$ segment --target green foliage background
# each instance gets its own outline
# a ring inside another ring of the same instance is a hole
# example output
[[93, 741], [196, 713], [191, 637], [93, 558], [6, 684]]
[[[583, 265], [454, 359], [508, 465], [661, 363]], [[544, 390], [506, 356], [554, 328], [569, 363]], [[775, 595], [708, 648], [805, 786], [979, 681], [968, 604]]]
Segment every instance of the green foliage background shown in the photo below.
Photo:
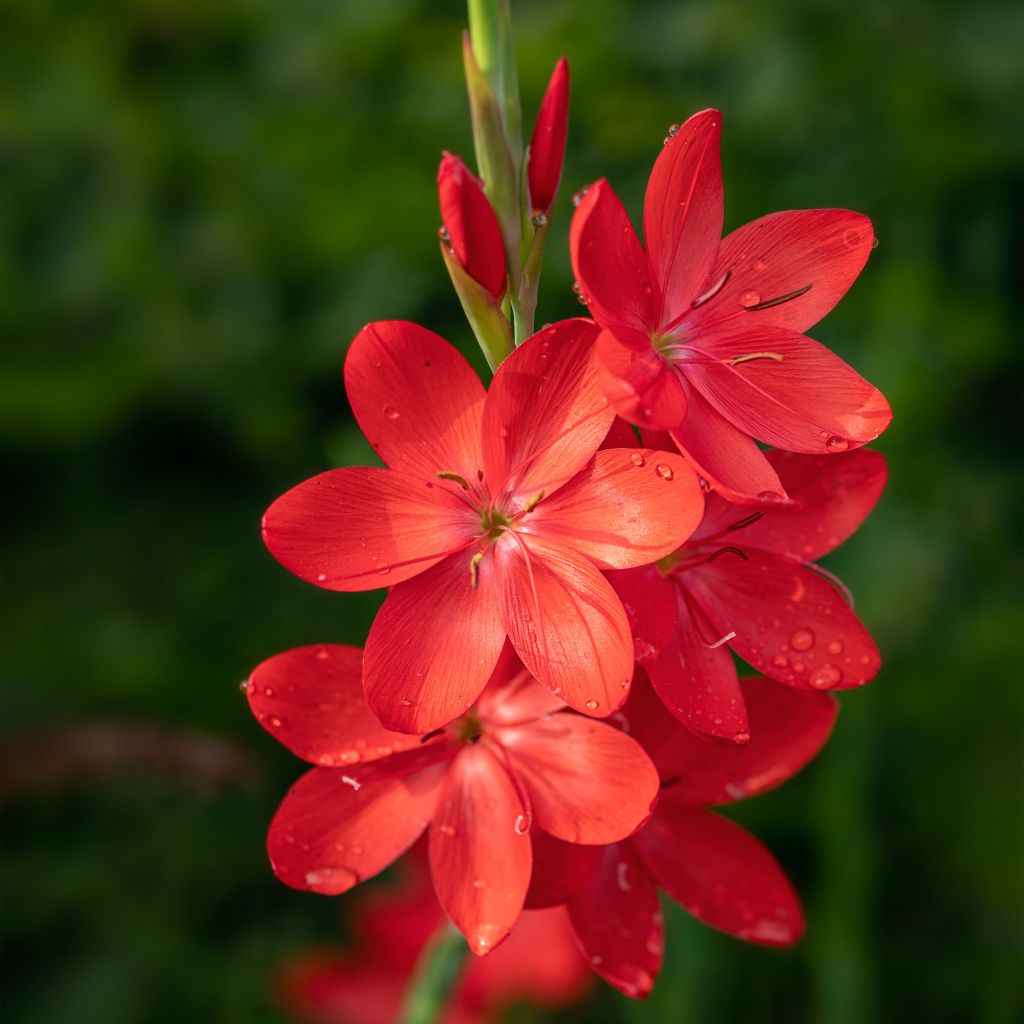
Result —
[[[369, 458], [340, 388], [345, 344], [366, 320], [406, 316], [471, 347], [437, 252], [434, 177], [441, 147], [472, 156], [459, 53], [462, 5], [414, 0], [109, 0], [105, 3], [36, 0], [0, 12], [0, 299], [5, 355], [0, 387], [0, 440], [6, 496], [3, 869], [4, 1018], [12, 1024], [279, 1021], [267, 980], [285, 955], [343, 934], [337, 901], [293, 893], [273, 880], [262, 851], [265, 823], [300, 766], [256, 727], [236, 686], [254, 664], [280, 649], [314, 641], [362, 642], [381, 595], [330, 595], [289, 577], [261, 547], [261, 510], [287, 487], [322, 469]], [[525, 110], [531, 116], [555, 58], [570, 57], [574, 92], [568, 162], [542, 289], [541, 321], [576, 313], [565, 244], [571, 191], [605, 173], [634, 213], [666, 126], [711, 103], [724, 109], [727, 229], [774, 209], [843, 205], [871, 215], [881, 244], [846, 301], [814, 332], [886, 392], [896, 417], [879, 446], [891, 460], [891, 487], [871, 522], [828, 564], [849, 583], [887, 658], [878, 681], [845, 697], [836, 737], [817, 764], [791, 785], [736, 812], [774, 847], [807, 898], [808, 939], [787, 954], [747, 948], [671, 913], [667, 967], [651, 1002], [638, 1006], [603, 988], [572, 1021], [1009, 1021], [1021, 1018], [1020, 299], [1022, 221], [1020, 96], [1024, 9], [1007, 3], [901, 2], [525, 0], [514, 4]], [[207, 734], [233, 744], [223, 773], [157, 766], [130, 752], [108, 770], [86, 772], [67, 749], [67, 729], [98, 722]]]

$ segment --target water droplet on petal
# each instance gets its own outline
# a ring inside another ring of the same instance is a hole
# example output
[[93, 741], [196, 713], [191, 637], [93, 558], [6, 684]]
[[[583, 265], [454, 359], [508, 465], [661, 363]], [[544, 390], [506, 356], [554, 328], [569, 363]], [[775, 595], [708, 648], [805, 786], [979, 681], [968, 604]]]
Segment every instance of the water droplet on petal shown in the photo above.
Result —
[[830, 655], [840, 655], [843, 651], [843, 644], [838, 640], [834, 640], [829, 642], [826, 649]]
[[508, 438], [509, 434], [509, 429], [505, 426], [501, 426], [499, 430], [499, 436], [503, 439]]
[[776, 654], [773, 659], [773, 664], [779, 668], [784, 668], [788, 666], [788, 658], [783, 654]]
[[808, 650], [814, 646], [815, 640], [814, 633], [808, 629], [799, 629], [790, 634], [789, 643], [794, 650], [803, 652]]
[[488, 883], [485, 879], [481, 878], [475, 878], [472, 883], [473, 888], [477, 889], [481, 889], [486, 888]]
[[247, 679], [239, 683], [239, 687], [240, 691], [244, 694], [249, 692], [250, 686], [250, 681]]
[[745, 308], [750, 308], [759, 304], [761, 300], [761, 296], [757, 291], [749, 290], [742, 293], [739, 300], [741, 305]]
[[597, 710], [599, 706], [599, 701], [592, 699], [585, 702], [585, 706], [587, 710], [592, 712]]
[[871, 245], [871, 250], [877, 249], [879, 245], [879, 240], [877, 237], [873, 237]]
[[358, 791], [362, 788], [360, 783], [353, 777], [346, 775], [342, 775], [341, 780], [344, 784], [351, 787], [354, 791]]
[[390, 564], [386, 563], [382, 563], [376, 566], [376, 573], [379, 575], [386, 575], [390, 573], [391, 569]]
[[630, 461], [636, 466], [641, 467], [645, 465], [645, 457], [640, 451], [635, 451], [630, 454]]
[[529, 823], [527, 816], [521, 814], [516, 817], [513, 827], [516, 835], [523, 835], [528, 831]]
[[280, 728], [283, 724], [281, 719], [277, 717], [273, 717], [270, 719], [271, 725], [275, 728]]
[[658, 464], [655, 469], [656, 474], [664, 479], [669, 481], [672, 480], [674, 475], [671, 467], [665, 464]]
[[305, 882], [308, 887], [319, 893], [327, 895], [337, 895], [345, 892], [354, 887], [358, 882], [358, 877], [355, 872], [346, 867], [331, 867], [327, 866], [308, 871], [305, 875]]
[[831, 435], [826, 442], [826, 446], [830, 451], [839, 452], [846, 451], [849, 447], [849, 440], [839, 435]]
[[830, 689], [838, 684], [842, 678], [842, 670], [835, 666], [830, 664], [825, 664], [814, 671], [809, 678], [809, 684], [816, 689], [825, 690]]
[[409, 707], [412, 705], [412, 701], [404, 696], [400, 701], [401, 706], [405, 707]]
[[620, 862], [617, 866], [616, 870], [618, 887], [624, 892], [629, 892], [633, 889], [628, 877], [629, 865], [627, 862]]
[[734, 734], [734, 740], [737, 745], [745, 745], [749, 743], [751, 738], [749, 732], [741, 731]]
[[397, 420], [400, 416], [399, 411], [393, 407], [386, 405], [383, 408], [383, 413], [386, 418], [392, 421]]
[[439, 827], [439, 832], [443, 835], [450, 837], [456, 836], [456, 828], [449, 824], [441, 824]]

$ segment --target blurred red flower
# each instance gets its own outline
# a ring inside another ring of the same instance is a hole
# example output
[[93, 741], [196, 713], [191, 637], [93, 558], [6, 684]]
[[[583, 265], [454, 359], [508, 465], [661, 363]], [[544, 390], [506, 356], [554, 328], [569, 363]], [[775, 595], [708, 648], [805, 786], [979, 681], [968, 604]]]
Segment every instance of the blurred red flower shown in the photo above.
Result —
[[834, 585], [813, 562], [845, 541], [871, 512], [886, 484], [886, 463], [880, 452], [862, 449], [835, 456], [809, 456], [773, 450], [764, 456], [783, 483], [793, 502], [754, 512], [710, 494], [701, 527], [678, 552], [654, 566], [607, 574], [630, 615], [637, 653], [665, 706], [693, 731], [706, 737], [744, 743], [752, 734], [730, 649], [764, 675], [792, 687], [821, 690], [854, 688], [875, 677], [881, 660], [871, 636]]
[[740, 684], [750, 713], [752, 741], [742, 748], [704, 742], [689, 734], [659, 703], [639, 671], [628, 705], [615, 719], [649, 751], [662, 777], [661, 797], [649, 822], [627, 840], [598, 849], [569, 844], [535, 833], [535, 874], [527, 906], [566, 905], [576, 937], [595, 972], [627, 995], [640, 999], [649, 993], [663, 960], [663, 924], [656, 891], [659, 887], [701, 921], [741, 939], [769, 946], [789, 946], [800, 939], [805, 925], [799, 900], [773, 855], [747, 831], [705, 808], [754, 796], [787, 780], [819, 752], [831, 730], [838, 706], [829, 694], [783, 689], [761, 679], [745, 679]]
[[[354, 948], [312, 950], [293, 957], [280, 968], [276, 984], [279, 1002], [290, 1015], [317, 1024], [394, 1024], [419, 956], [446, 919], [432, 891], [421, 843], [399, 865], [402, 874], [396, 884], [367, 892], [351, 913]], [[502, 1009], [514, 1004], [561, 1008], [582, 999], [594, 978], [581, 957], [564, 908], [524, 911], [508, 939], [487, 958], [472, 958], [459, 977], [440, 1022], [444, 1024], [491, 1024], [501, 1019]]]
[[356, 419], [389, 468], [344, 468], [324, 473], [293, 488], [273, 504], [264, 517], [264, 542], [282, 565], [307, 581], [338, 591], [391, 587], [367, 639], [364, 672], [366, 700], [389, 728], [423, 734], [462, 715], [482, 691], [508, 636], [529, 671], [577, 711], [603, 717], [623, 704], [632, 672], [633, 642], [620, 600], [599, 570], [644, 565], [674, 551], [699, 523], [704, 502], [696, 476], [679, 454], [653, 451], [597, 450], [615, 416], [600, 388], [592, 357], [596, 328], [588, 321], [570, 319], [537, 333], [503, 362], [488, 392], [460, 354], [443, 339], [417, 325], [396, 321], [370, 324], [354, 339], [345, 364], [346, 387]]
[[246, 688], [251, 708], [263, 727], [298, 756], [316, 765], [290, 789], [270, 825], [267, 844], [273, 870], [289, 887], [336, 895], [379, 873], [410, 847], [429, 826], [429, 856], [435, 891], [444, 909], [478, 956], [489, 952], [507, 936], [519, 916], [531, 876], [532, 854], [529, 833], [533, 824], [568, 842], [599, 845], [623, 839], [647, 819], [658, 790], [657, 771], [638, 743], [609, 724], [572, 713], [553, 694], [530, 677], [507, 647], [490, 683], [474, 707], [448, 729], [416, 738], [386, 731], [371, 714], [360, 687], [361, 650], [332, 644], [292, 649], [256, 667]]
[[597, 348], [606, 391], [621, 416], [639, 426], [670, 431], [678, 446], [714, 489], [736, 501], [754, 502], [784, 498], [782, 485], [753, 439], [787, 450], [814, 453], [840, 452], [873, 440], [887, 427], [892, 415], [883, 395], [825, 347], [802, 334], [836, 305], [862, 269], [874, 241], [868, 218], [846, 210], [786, 211], [763, 217], [721, 239], [723, 208], [720, 150], [721, 113], [711, 109], [694, 115], [667, 139], [650, 175], [644, 206], [645, 253], [618, 197], [604, 178], [585, 192], [573, 219], [570, 241], [573, 265], [581, 295], [602, 330]]

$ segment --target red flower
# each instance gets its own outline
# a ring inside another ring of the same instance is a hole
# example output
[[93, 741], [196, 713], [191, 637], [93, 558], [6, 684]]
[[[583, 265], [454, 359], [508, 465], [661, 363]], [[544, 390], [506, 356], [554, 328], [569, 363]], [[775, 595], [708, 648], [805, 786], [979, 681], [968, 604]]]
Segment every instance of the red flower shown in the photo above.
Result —
[[569, 70], [567, 61], [563, 56], [557, 62], [547, 88], [539, 111], [530, 143], [527, 169], [532, 211], [535, 216], [546, 214], [553, 202], [557, 192], [562, 172], [567, 132], [569, 96]]
[[652, 170], [644, 206], [645, 253], [618, 198], [605, 179], [588, 189], [573, 219], [570, 241], [574, 270], [583, 296], [602, 331], [597, 348], [606, 390], [620, 415], [639, 426], [669, 430], [682, 451], [716, 490], [736, 501], [779, 500], [783, 488], [753, 439], [787, 450], [814, 453], [840, 452], [875, 439], [888, 424], [892, 415], [883, 395], [822, 345], [802, 335], [837, 303], [863, 268], [874, 239], [869, 219], [845, 210], [788, 211], [769, 215], [736, 230], [722, 241], [723, 199], [719, 150], [721, 113], [710, 109], [694, 115], [667, 141]]
[[[280, 1001], [290, 1014], [321, 1024], [391, 1024], [398, 1016], [403, 996], [421, 952], [445, 920], [431, 887], [425, 857], [418, 856], [419, 845], [402, 863], [403, 877], [399, 885], [371, 891], [353, 913], [352, 929], [358, 944], [354, 950], [323, 950], [306, 952], [285, 964], [279, 978]], [[501, 1010], [509, 1004], [526, 1002], [539, 1007], [558, 1007], [573, 1004], [585, 995], [592, 977], [578, 951], [564, 907], [524, 911], [508, 939], [488, 957], [471, 959], [457, 982], [441, 1020], [446, 1024], [487, 1024], [501, 1020]]]
[[385, 731], [366, 707], [360, 684], [360, 650], [331, 644], [294, 649], [267, 660], [253, 672], [247, 690], [252, 710], [263, 727], [298, 756], [317, 765], [292, 787], [273, 819], [268, 833], [268, 851], [275, 874], [290, 887], [332, 895], [342, 893], [387, 867], [429, 827], [429, 855], [435, 890], [444, 909], [478, 955], [486, 954], [506, 937], [520, 915], [531, 874], [532, 857], [529, 835], [532, 823], [563, 840], [598, 845], [625, 838], [647, 818], [658, 787], [657, 773], [639, 744], [611, 726], [573, 713], [518, 666], [509, 649], [477, 704], [449, 729], [416, 738]]
[[438, 172], [438, 187], [440, 207], [445, 234], [444, 239], [461, 265], [476, 282], [488, 290], [496, 300], [500, 301], [506, 290], [506, 260], [501, 230], [495, 213], [485, 194], [482, 182], [471, 173], [459, 157], [445, 151]]
[[643, 450], [598, 450], [614, 416], [600, 389], [591, 356], [596, 327], [575, 319], [547, 328], [521, 346], [500, 366], [488, 394], [463, 358], [440, 337], [414, 324], [394, 321], [370, 324], [353, 341], [345, 365], [346, 388], [357, 420], [389, 468], [350, 468], [328, 471], [290, 490], [264, 516], [265, 543], [279, 561], [298, 576], [329, 589], [354, 591], [392, 586], [366, 641], [364, 673], [367, 701], [387, 727], [408, 732], [427, 732], [461, 715], [480, 694], [508, 636], [531, 673], [578, 711], [604, 717], [623, 703], [632, 672], [633, 642], [621, 603], [599, 569], [632, 567], [658, 559], [676, 549], [698, 524], [704, 502], [696, 477], [679, 455]]
[[811, 562], [838, 546], [857, 529], [877, 502], [886, 482], [886, 466], [882, 454], [862, 449], [837, 456], [809, 456], [777, 451], [766, 452], [766, 460], [778, 474], [795, 504], [753, 513], [711, 494], [700, 530], [674, 555], [655, 566], [608, 574], [631, 616], [638, 654], [665, 706], [694, 732], [709, 737], [745, 744], [751, 732], [730, 649], [770, 679], [801, 689], [844, 689], [859, 686], [876, 676], [881, 660], [872, 638], [838, 591]]
[[746, 941], [773, 946], [790, 946], [802, 936], [804, 924], [799, 900], [778, 863], [764, 846], [742, 828], [703, 807], [733, 802], [781, 784], [814, 757], [827, 739], [838, 708], [828, 694], [781, 689], [758, 678], [741, 682], [751, 719], [754, 739], [746, 748], [726, 747], [696, 739], [666, 714], [639, 678], [622, 717], [624, 726], [649, 749], [663, 779], [661, 796], [650, 822], [625, 841], [599, 849], [568, 845], [535, 835], [537, 874], [529, 896], [529, 906], [566, 905], [579, 943], [596, 972], [627, 995], [640, 999], [649, 993], [662, 961], [663, 928], [657, 895], [658, 886], [701, 921]]

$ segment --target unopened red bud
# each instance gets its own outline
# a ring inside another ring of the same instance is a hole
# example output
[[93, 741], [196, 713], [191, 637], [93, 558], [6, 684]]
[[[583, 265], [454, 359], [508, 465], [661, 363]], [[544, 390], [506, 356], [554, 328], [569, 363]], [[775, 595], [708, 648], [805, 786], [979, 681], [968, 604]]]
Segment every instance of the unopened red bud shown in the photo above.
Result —
[[562, 171], [567, 133], [569, 94], [569, 72], [567, 60], [563, 56], [556, 64], [539, 111], [531, 140], [528, 167], [528, 177], [533, 214], [546, 213], [552, 204], [557, 193]]
[[438, 174], [438, 186], [440, 209], [448, 243], [457, 260], [471, 277], [490, 292], [499, 301], [506, 291], [506, 267], [504, 246], [499, 222], [478, 178], [472, 174], [459, 157], [444, 152]]

